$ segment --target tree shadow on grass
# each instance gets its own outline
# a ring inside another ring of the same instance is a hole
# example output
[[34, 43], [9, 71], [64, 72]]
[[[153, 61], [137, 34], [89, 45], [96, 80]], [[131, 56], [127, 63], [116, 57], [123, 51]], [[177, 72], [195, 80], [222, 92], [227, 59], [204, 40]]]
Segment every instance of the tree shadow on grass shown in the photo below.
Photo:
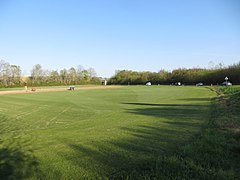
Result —
[[183, 99], [179, 99], [177, 100], [190, 101], [207, 101], [208, 102], [212, 99], [210, 98], [187, 98]]
[[0, 179], [24, 179], [31, 176], [31, 175], [35, 170], [36, 172], [36, 167], [38, 166], [38, 162], [36, 160], [33, 156], [31, 151], [23, 151], [20, 146], [11, 147], [10, 144], [9, 146], [1, 147], [0, 150], [0, 157], [1, 161], [0, 166]]
[[124, 179], [133, 172], [139, 172], [149, 170], [154, 166], [155, 158], [165, 153], [170, 152], [175, 150], [176, 144], [174, 143], [179, 142], [179, 132], [176, 130], [170, 130], [162, 128], [156, 128], [152, 126], [138, 126], [135, 128], [122, 128], [122, 130], [130, 134], [130, 138], [125, 140], [125, 138], [114, 141], [94, 142], [87, 145], [77, 144], [68, 144], [68, 146], [75, 152], [71, 154], [62, 154], [62, 156], [85, 171], [92, 175], [92, 177], [107, 177], [111, 179], [121, 178]]
[[129, 103], [124, 103], [122, 104], [131, 105], [136, 105], [151, 106], [166, 107], [166, 106], [173, 107], [192, 107], [203, 106], [207, 106], [209, 105], [194, 104], [195, 105], [189, 104], [162, 104], [161, 102], [161, 104], [145, 103], [131, 102], [127, 102]]
[[174, 104], [169, 104], [165, 105], [161, 104], [133, 103], [127, 103], [129, 109], [126, 109], [126, 113], [142, 115], [143, 116], [153, 116], [158, 123], [159, 119], [159, 124], [152, 125], [140, 124], [130, 127], [121, 127], [121, 133], [129, 135], [119, 139], [106, 141], [97, 141], [86, 143], [67, 144], [74, 152], [70, 154], [61, 154], [64, 158], [83, 169], [94, 177], [107, 177], [111, 179], [124, 179], [129, 177], [129, 174], [136, 174], [140, 177], [142, 172], [151, 171], [156, 164], [156, 158], [157, 158], [175, 151], [177, 147], [187, 142], [193, 135], [197, 133], [196, 129], [199, 130], [199, 126], [203, 123], [208, 106], [202, 106]]
[[31, 150], [27, 149], [28, 143], [28, 142], [21, 140], [15, 136], [13, 135], [5, 137], [5, 133], [11, 134], [13, 132], [9, 131], [9, 127], [5, 127], [7, 119], [4, 116], [0, 115], [0, 169], [0, 179], [27, 179], [25, 178], [31, 177], [32, 174], [37, 171], [38, 163]]
[[125, 103], [123, 104], [131, 105], [135, 105], [135, 107], [130, 107], [126, 110], [128, 113], [141, 115], [148, 116], [152, 116], [158, 118], [162, 121], [164, 121], [161, 119], [166, 119], [166, 123], [178, 125], [184, 125], [193, 126], [200, 125], [195, 123], [202, 123], [203, 119], [207, 117], [208, 113], [207, 113], [209, 109], [210, 105], [202, 105], [196, 104], [198, 105], [192, 104], [159, 104], [139, 103]]

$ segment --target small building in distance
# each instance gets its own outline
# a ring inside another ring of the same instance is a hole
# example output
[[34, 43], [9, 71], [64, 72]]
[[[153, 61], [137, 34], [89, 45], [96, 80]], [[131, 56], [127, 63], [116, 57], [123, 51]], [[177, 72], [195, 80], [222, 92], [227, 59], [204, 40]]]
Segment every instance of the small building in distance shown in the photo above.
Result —
[[106, 86], [107, 84], [107, 80], [106, 79], [102, 79], [102, 85]]

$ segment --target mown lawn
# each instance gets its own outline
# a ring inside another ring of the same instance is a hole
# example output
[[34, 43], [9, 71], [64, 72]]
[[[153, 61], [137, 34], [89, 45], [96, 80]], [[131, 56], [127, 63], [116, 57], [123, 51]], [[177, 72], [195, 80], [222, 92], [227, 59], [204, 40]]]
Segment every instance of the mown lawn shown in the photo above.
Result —
[[145, 86], [130, 86], [125, 88], [113, 89], [85, 90], [75, 91], [55, 92], [28, 94], [8, 95], [0, 96], [0, 179], [14, 178], [19, 179], [23, 178], [60, 179], [71, 179], [103, 177], [117, 178], [126, 177], [133, 172], [144, 171], [153, 165], [157, 158], [175, 151], [181, 146], [193, 141], [207, 123], [210, 116], [210, 100], [216, 94], [207, 87], [203, 87]]

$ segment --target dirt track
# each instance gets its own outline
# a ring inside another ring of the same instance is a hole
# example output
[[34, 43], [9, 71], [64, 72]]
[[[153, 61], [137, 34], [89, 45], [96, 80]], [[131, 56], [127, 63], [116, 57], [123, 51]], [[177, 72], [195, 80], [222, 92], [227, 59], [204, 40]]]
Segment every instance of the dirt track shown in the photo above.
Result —
[[[28, 94], [44, 92], [60, 92], [69, 91], [67, 87], [65, 88], [44, 88], [38, 87], [40, 88], [35, 88], [34, 87], [35, 91], [32, 91], [30, 87], [27, 92], [26, 92], [23, 87], [23, 90], [18, 90], [4, 91], [0, 91], [0, 95], [18, 94]], [[76, 86], [75, 91], [80, 90], [86, 90], [101, 89], [105, 89], [118, 88], [122, 88], [125, 86], [91, 86], [93, 87], [89, 86], [91, 87], [77, 87]]]

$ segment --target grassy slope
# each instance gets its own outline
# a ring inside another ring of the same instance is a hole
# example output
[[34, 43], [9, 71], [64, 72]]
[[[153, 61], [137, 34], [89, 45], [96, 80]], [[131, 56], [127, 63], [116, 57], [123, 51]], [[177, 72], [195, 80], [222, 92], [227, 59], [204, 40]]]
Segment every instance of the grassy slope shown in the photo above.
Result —
[[[1, 138], [0, 147], [0, 156], [2, 157], [0, 171], [3, 177], [8, 177], [12, 174], [19, 177], [25, 177], [60, 178], [95, 177], [115, 177], [124, 176], [134, 171], [139, 171], [146, 170], [154, 164], [156, 157], [173, 152], [180, 146], [193, 138], [201, 129], [202, 125], [206, 122], [209, 117], [209, 102], [214, 93], [203, 87], [168, 87], [160, 86], [150, 87], [136, 86], [120, 89], [88, 90], [65, 92], [1, 96], [0, 113], [1, 114], [0, 127]], [[33, 170], [29, 167], [35, 167], [36, 171]], [[14, 162], [18, 158], [18, 163]]]
[[134, 173], [134, 172], [127, 176], [131, 179], [154, 179], [152, 178], [161, 179], [227, 179], [240, 179], [240, 165], [239, 167], [240, 158], [240, 87], [218, 87], [212, 89], [220, 95], [212, 100], [211, 111], [211, 116], [207, 125], [203, 130], [200, 135], [191, 142], [180, 147], [173, 153], [170, 153], [163, 156], [159, 156], [156, 161], [154, 166], [151, 166], [150, 170], [145, 170], [140, 173]]

